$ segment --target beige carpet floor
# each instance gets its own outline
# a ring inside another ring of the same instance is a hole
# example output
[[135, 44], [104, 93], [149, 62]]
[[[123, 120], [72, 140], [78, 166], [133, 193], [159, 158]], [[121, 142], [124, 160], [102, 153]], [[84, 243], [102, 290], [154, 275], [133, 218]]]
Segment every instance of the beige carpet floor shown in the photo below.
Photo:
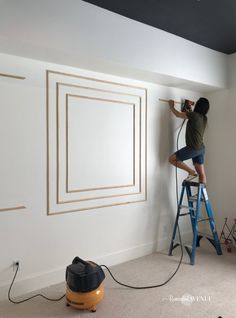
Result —
[[[181, 318], [236, 318], [236, 250], [232, 253], [228, 253], [224, 250], [224, 256], [217, 256], [214, 249], [209, 242], [202, 240], [202, 247], [197, 251], [196, 262], [194, 266], [189, 265], [189, 259], [185, 252], [183, 263], [174, 279], [163, 287], [154, 289], [144, 290], [138, 290], [128, 289], [118, 285], [110, 278], [107, 272], [105, 282], [105, 296], [102, 302], [97, 305], [97, 310], [94, 314], [87, 311], [81, 311], [65, 306], [65, 300], [56, 303], [46, 301], [40, 298], [35, 299], [25, 303], [17, 305], [12, 304], [7, 301], [0, 302], [0, 318], [33, 318], [31, 317], [59, 318], [63, 317], [68, 318], [85, 318], [89, 317], [96, 318], [170, 318], [174, 317]], [[169, 257], [166, 252], [157, 253], [131, 261], [112, 267], [111, 269], [116, 278], [121, 281], [129, 284], [138, 285], [144, 285], [160, 283], [167, 279], [177, 266], [180, 254], [180, 250], [176, 250], [173, 257]], [[58, 284], [39, 291], [51, 297], [58, 297], [64, 293], [64, 284]]]

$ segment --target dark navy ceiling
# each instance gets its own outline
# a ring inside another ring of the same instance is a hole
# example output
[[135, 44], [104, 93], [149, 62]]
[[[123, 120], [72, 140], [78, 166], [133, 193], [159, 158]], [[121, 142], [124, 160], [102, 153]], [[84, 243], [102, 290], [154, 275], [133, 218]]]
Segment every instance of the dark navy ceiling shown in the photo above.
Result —
[[211, 49], [228, 54], [236, 53], [236, 0], [87, 0], [85, 1], [129, 18], [166, 31]]

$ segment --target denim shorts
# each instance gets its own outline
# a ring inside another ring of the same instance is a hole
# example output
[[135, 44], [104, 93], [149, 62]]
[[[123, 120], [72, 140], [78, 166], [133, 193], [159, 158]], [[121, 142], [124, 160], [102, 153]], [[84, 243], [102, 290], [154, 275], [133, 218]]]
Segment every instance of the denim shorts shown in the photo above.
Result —
[[190, 159], [192, 159], [194, 165], [196, 163], [199, 164], [203, 164], [204, 162], [205, 148], [198, 149], [194, 149], [187, 146], [183, 148], [182, 148], [176, 152], [175, 153], [178, 162], [179, 161], [184, 161]]

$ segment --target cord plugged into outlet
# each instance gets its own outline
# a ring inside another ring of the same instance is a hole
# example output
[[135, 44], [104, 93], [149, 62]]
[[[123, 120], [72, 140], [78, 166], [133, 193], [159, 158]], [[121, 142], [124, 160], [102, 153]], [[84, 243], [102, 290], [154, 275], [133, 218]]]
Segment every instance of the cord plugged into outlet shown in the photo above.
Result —
[[19, 270], [20, 261], [14, 261], [13, 264], [13, 269], [14, 273], [18, 268]]
[[13, 300], [11, 297], [11, 290], [15, 281], [18, 272], [19, 270], [20, 262], [19, 260], [17, 261], [13, 261], [12, 267], [13, 265], [14, 276], [9, 288], [8, 293], [8, 299], [11, 303], [18, 304], [25, 302], [36, 297], [41, 297], [47, 300], [52, 301], [59, 301], [65, 297], [65, 294], [60, 297], [61, 298], [53, 299], [48, 297], [42, 294], [37, 294], [22, 300], [18, 301]]

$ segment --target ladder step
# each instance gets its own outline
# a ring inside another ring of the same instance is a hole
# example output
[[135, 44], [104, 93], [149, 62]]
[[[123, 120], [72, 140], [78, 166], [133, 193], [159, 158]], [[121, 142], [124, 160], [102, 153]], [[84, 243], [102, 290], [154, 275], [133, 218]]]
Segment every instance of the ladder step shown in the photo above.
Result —
[[182, 184], [184, 186], [188, 185], [191, 186], [195, 187], [199, 187], [200, 183], [198, 182], [190, 181], [186, 181], [184, 180]]
[[179, 207], [180, 209], [185, 208], [189, 210], [191, 210], [195, 212], [196, 210], [196, 208], [187, 206], [188, 205], [179, 205]]
[[[197, 200], [197, 195], [193, 195], [195, 196], [190, 196], [189, 198], [189, 202], [196, 202]], [[204, 199], [201, 197], [200, 201], [204, 202]]]
[[207, 220], [211, 220], [211, 218], [205, 218], [203, 219], [199, 219], [198, 222], [207, 221]]

